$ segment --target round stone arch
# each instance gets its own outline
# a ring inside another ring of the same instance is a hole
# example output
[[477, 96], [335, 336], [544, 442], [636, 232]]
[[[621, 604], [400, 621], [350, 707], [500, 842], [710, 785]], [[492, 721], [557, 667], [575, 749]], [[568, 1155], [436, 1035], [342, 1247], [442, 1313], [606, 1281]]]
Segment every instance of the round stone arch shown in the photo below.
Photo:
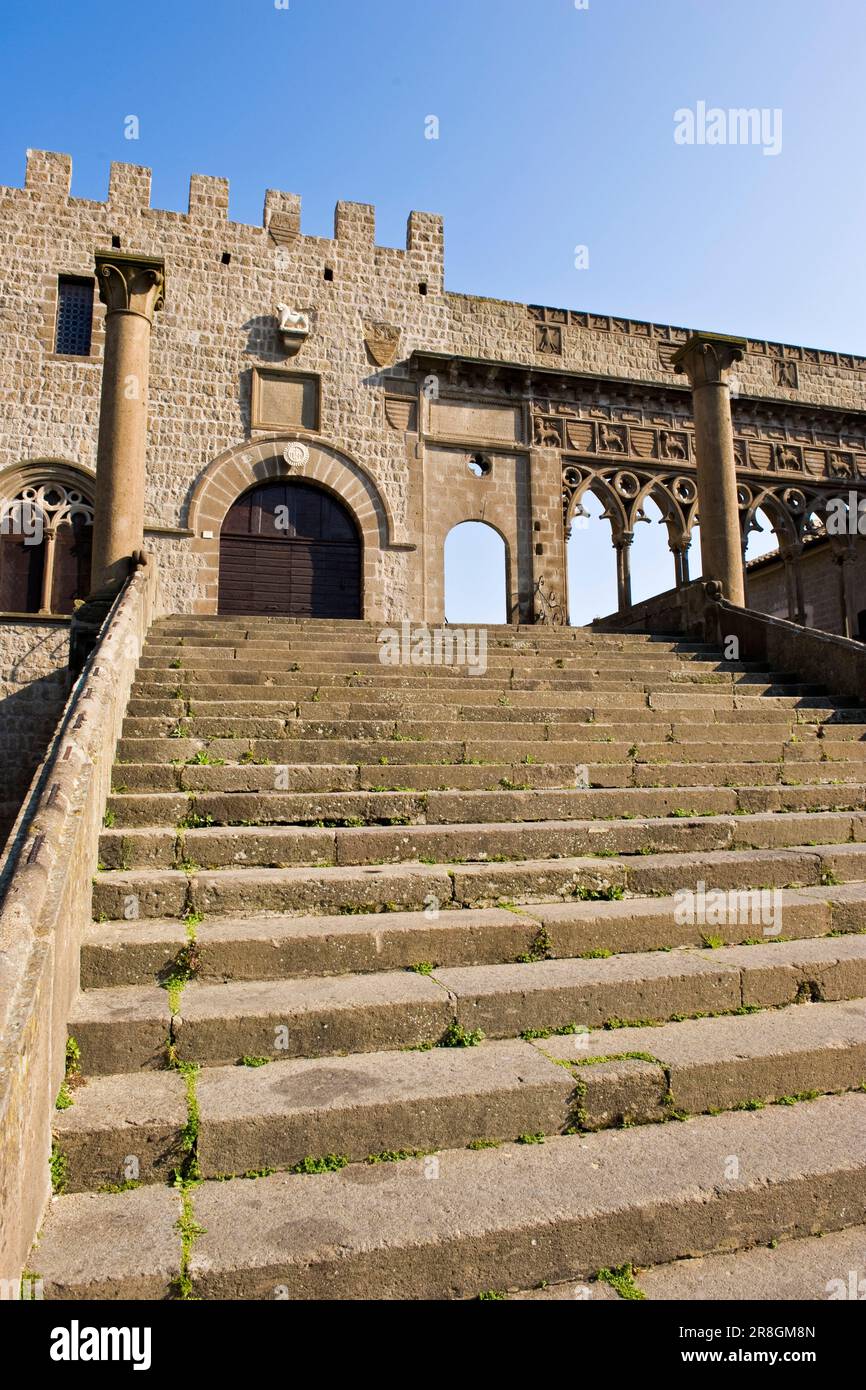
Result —
[[315, 443], [289, 436], [273, 436], [228, 450], [212, 462], [197, 480], [188, 504], [188, 527], [195, 533], [191, 548], [200, 559], [198, 593], [193, 606], [195, 613], [212, 614], [217, 611], [219, 575], [220, 530], [228, 510], [241, 495], [254, 485], [293, 478], [314, 484], [333, 494], [351, 513], [362, 541], [364, 618], [376, 618], [385, 611], [383, 567], [380, 562], [381, 552], [395, 545], [393, 517], [387, 502], [373, 479], [362, 466], [334, 446], [320, 441]]

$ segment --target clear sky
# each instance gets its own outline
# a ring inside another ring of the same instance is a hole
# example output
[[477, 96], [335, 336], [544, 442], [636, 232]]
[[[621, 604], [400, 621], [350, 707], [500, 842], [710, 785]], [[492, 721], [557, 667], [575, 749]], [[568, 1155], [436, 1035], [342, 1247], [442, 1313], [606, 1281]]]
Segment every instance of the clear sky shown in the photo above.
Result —
[[[133, 6], [97, 0], [49, 0], [13, 6], [5, 0], [0, 18], [4, 79], [0, 132], [0, 183], [21, 184], [27, 146], [65, 151], [73, 156], [73, 193], [104, 199], [111, 159], [152, 166], [154, 205], [183, 210], [191, 171], [230, 178], [232, 218], [258, 223], [267, 186], [302, 194], [304, 232], [329, 235], [338, 198], [375, 203], [381, 244], [403, 244], [409, 209], [440, 211], [446, 218], [446, 277], [449, 290], [604, 312], [866, 354], [866, 289], [862, 269], [866, 178], [866, 2], [859, 0], [590, 0], [457, 0], [238, 0], [152, 0]], [[674, 142], [674, 111], [706, 105], [779, 109], [782, 114], [781, 150], [766, 156], [758, 145], [680, 145]], [[609, 608], [613, 562], [600, 525], [592, 524], [572, 542], [572, 587], [576, 613], [583, 621]], [[453, 550], [449, 616], [489, 616], [472, 566], [478, 545]], [[658, 527], [649, 525], [635, 543], [636, 589], [650, 592], [673, 582]], [[575, 246], [588, 247], [589, 268], [575, 268]], [[139, 117], [139, 139], [125, 139], [129, 115]], [[439, 139], [425, 139], [425, 120], [439, 119]]]

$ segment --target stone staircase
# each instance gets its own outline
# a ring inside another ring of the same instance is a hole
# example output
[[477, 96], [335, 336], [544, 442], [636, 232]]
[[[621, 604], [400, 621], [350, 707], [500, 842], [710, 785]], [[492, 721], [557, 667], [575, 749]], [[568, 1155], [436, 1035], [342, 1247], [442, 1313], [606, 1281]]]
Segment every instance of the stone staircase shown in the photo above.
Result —
[[70, 1074], [56, 1116], [55, 1199], [30, 1262], [50, 1298], [745, 1298], [827, 1298], [829, 1282], [866, 1263], [866, 712], [839, 706], [821, 691], [691, 643], [572, 630], [490, 629], [487, 670], [380, 665], [374, 624], [172, 617], [151, 629], [125, 722], [93, 886], [93, 924], [81, 952], [81, 991], [70, 1021]]

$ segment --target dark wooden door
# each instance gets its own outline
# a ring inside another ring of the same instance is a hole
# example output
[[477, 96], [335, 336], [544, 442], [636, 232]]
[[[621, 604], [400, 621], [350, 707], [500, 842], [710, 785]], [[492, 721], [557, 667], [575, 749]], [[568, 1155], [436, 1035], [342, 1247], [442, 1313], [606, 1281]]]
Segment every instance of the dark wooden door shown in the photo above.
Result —
[[361, 618], [361, 546], [356, 527], [347, 510], [332, 495], [308, 484], [290, 481], [261, 485], [244, 494], [228, 511], [220, 535], [219, 613], [243, 615], [270, 614], [300, 617]]

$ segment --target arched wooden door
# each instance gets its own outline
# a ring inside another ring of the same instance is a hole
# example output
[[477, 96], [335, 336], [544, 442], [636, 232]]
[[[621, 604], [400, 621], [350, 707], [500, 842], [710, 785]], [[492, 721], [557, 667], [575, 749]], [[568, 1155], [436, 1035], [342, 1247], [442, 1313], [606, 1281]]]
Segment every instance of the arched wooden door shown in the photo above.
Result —
[[302, 482], [285, 481], [264, 484], [251, 489], [234, 503], [223, 522], [220, 539], [219, 613], [243, 615], [271, 614], [298, 617], [361, 618], [361, 542], [354, 522], [346, 508], [326, 491]]

